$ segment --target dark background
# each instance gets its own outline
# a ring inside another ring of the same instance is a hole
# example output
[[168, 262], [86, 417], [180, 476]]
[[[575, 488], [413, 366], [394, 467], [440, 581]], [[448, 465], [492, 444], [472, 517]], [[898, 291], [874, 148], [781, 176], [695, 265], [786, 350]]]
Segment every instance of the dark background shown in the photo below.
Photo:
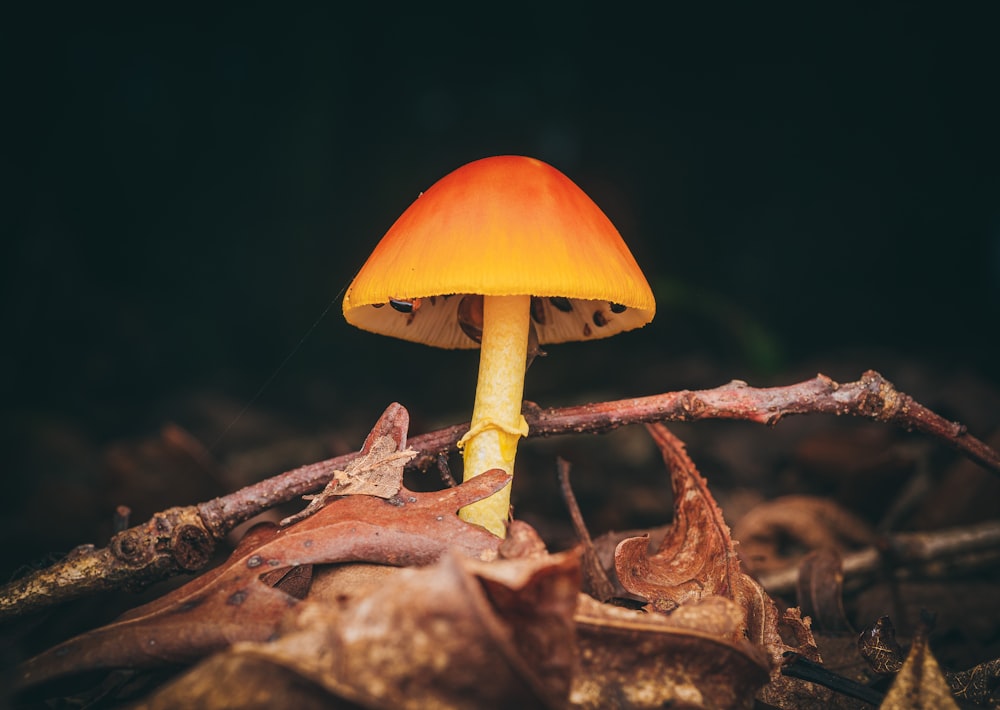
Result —
[[[410, 407], [417, 431], [469, 416], [475, 379], [476, 354], [440, 351], [355, 331], [340, 317], [341, 292], [386, 229], [421, 190], [464, 162], [503, 152], [532, 155], [552, 163], [583, 187], [617, 224], [657, 293], [658, 317], [642, 331], [587, 345], [557, 346], [529, 372], [526, 396], [544, 405], [714, 385], [739, 377], [755, 384], [784, 383], [821, 370], [851, 380], [868, 366], [892, 378], [913, 362], [945, 381], [967, 372], [996, 382], [1000, 304], [1000, 226], [996, 26], [993, 13], [960, 7], [930, 10], [914, 4], [758, 12], [726, 5], [658, 14], [613, 3], [454, 6], [326, 3], [295, 8], [260, 3], [192, 12], [50, 6], [8, 18], [5, 64], [4, 194], [2, 410], [11, 511], [30, 480], [43, 479], [66, 438], [98, 443], [143, 435], [172, 420], [188, 427], [213, 451], [224, 448], [237, 412], [290, 411], [308, 431], [354, 416], [361, 433], [393, 398]], [[197, 421], [182, 402], [206, 393], [230, 404], [214, 419]]]

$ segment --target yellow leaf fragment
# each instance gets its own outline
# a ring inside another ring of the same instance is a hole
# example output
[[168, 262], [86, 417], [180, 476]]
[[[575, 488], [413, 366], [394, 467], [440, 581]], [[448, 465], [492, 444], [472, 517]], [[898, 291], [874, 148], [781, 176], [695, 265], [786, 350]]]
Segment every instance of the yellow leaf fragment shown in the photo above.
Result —
[[958, 710], [958, 705], [954, 699], [948, 682], [928, 646], [925, 627], [920, 627], [906, 659], [893, 684], [880, 707], [881, 710], [914, 710], [931, 709]]

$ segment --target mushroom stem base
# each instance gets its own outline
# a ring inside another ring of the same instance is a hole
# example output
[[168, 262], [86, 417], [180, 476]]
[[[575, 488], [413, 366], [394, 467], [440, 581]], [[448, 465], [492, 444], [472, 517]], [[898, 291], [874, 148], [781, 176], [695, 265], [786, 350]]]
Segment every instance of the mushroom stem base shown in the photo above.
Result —
[[[476, 399], [470, 430], [458, 444], [464, 451], [464, 481], [497, 467], [513, 475], [514, 461], [519, 438], [528, 434], [528, 426], [521, 413], [521, 409], [530, 317], [530, 296], [486, 296], [484, 300], [483, 329]], [[509, 511], [510, 485], [487, 498], [464, 508], [458, 513], [463, 520], [483, 527], [501, 537], [505, 536]]]

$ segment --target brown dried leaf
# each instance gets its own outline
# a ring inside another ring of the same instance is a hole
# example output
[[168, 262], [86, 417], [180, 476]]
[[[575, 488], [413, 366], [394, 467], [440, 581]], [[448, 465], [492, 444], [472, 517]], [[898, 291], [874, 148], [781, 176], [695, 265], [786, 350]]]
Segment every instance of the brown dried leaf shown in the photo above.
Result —
[[[648, 600], [650, 609], [662, 613], [674, 613], [685, 605], [718, 595], [735, 602], [744, 614], [738, 636], [745, 636], [769, 657], [772, 678], [778, 680], [786, 652], [793, 652], [818, 661], [819, 655], [807, 621], [793, 608], [780, 615], [774, 603], [757, 582], [742, 572], [729, 529], [703, 478], [685, 452], [683, 444], [662, 424], [647, 426], [660, 449], [671, 476], [674, 499], [674, 519], [656, 552], [648, 554], [646, 537], [626, 539], [619, 543], [615, 555], [615, 568], [620, 581], [626, 590]], [[784, 630], [786, 638], [794, 639], [794, 646], [783, 640], [779, 629]]]
[[[799, 556], [810, 550], [827, 548], [837, 550], [842, 553], [874, 542], [875, 534], [869, 525], [857, 516], [830, 499], [801, 495], [788, 495], [756, 506], [743, 516], [734, 527], [734, 535], [740, 542], [744, 562], [752, 573], [757, 574], [787, 568], [796, 564]], [[788, 549], [795, 551], [790, 556]]]
[[401, 489], [405, 465], [417, 455], [417, 451], [410, 449], [398, 450], [398, 443], [391, 436], [385, 435], [367, 440], [361, 455], [346, 466], [343, 471], [334, 471], [334, 477], [320, 494], [302, 497], [310, 501], [308, 506], [302, 511], [281, 521], [282, 526], [288, 525], [308, 517], [324, 506], [333, 498], [344, 495], [370, 495], [386, 499], [395, 496]]
[[897, 673], [902, 667], [904, 660], [904, 654], [895, 637], [895, 629], [889, 616], [882, 616], [872, 625], [863, 629], [858, 638], [858, 649], [861, 655], [876, 673], [883, 675]]
[[537, 532], [531, 525], [519, 520], [512, 520], [508, 528], [506, 537], [501, 544], [498, 550], [499, 557], [503, 559], [515, 559], [544, 556], [548, 554], [545, 544]]
[[772, 599], [757, 581], [746, 575], [740, 575], [734, 601], [746, 612], [745, 633], [748, 639], [768, 654], [771, 659], [773, 680], [779, 678], [780, 668], [789, 653], [801, 656], [813, 662], [821, 662], [819, 651], [812, 633], [810, 619], [802, 616], [800, 610], [794, 607], [787, 608], [780, 612]]
[[[477, 577], [487, 599], [507, 630], [495, 629], [509, 639], [521, 660], [525, 662], [543, 687], [542, 695], [559, 705], [568, 695], [577, 663], [575, 641], [576, 629], [573, 616], [582, 579], [578, 552], [571, 551], [557, 555], [532, 555], [508, 564], [490, 563], [468, 560], [464, 562], [465, 568]], [[480, 616], [491, 623], [493, 617], [480, 608]]]
[[278, 708], [294, 708], [298, 710], [353, 710], [357, 708], [379, 708], [377, 704], [368, 703], [362, 698], [335, 698], [322, 686], [288, 668], [264, 659], [224, 651], [206, 660], [184, 675], [156, 691], [152, 696], [133, 706], [133, 710], [172, 710], [195, 707], [201, 710], [274, 710]]
[[276, 588], [297, 599], [305, 599], [310, 589], [313, 577], [313, 565], [297, 565], [290, 568], [278, 569], [261, 575], [260, 580], [267, 586]]
[[655, 424], [647, 427], [659, 447], [670, 472], [675, 503], [673, 522], [655, 553], [648, 554], [648, 537], [628, 538], [618, 544], [615, 555], [615, 568], [620, 581], [627, 591], [646, 598], [654, 610], [666, 613], [685, 603], [696, 601], [706, 596], [719, 595], [731, 598], [742, 574], [728, 527], [703, 478], [687, 455], [682, 443], [663, 425]]
[[[346, 701], [373, 708], [564, 707], [575, 662], [573, 613], [580, 579], [578, 560], [571, 552], [559, 555], [482, 563], [450, 553], [435, 565], [424, 569], [401, 569], [368, 589], [363, 596], [351, 596], [336, 604], [306, 601], [286, 620], [281, 637], [270, 643], [240, 643], [225, 654], [232, 668], [244, 663], [269, 664], [328, 692], [331, 704]], [[217, 668], [198, 666], [169, 689], [168, 699], [154, 698], [149, 707], [203, 706], [205, 698], [224, 696], [229, 680], [217, 677]], [[269, 689], [275, 706], [284, 706], [282, 685]], [[245, 682], [241, 675], [233, 683]]]
[[226, 573], [274, 536], [274, 527], [261, 525], [249, 532], [223, 567], [212, 570], [172, 593], [127, 613], [114, 622], [64, 642], [21, 664], [15, 684], [22, 688], [34, 686], [60, 676], [92, 670], [126, 667], [138, 668], [183, 663], [224, 647], [234, 640], [247, 637], [266, 637], [274, 627], [274, 620], [280, 618], [296, 600], [282, 592], [265, 585], [257, 580], [259, 574], [246, 574], [231, 581]]
[[302, 497], [310, 502], [304, 510], [281, 521], [282, 526], [288, 525], [308, 517], [324, 506], [335, 496], [351, 494], [360, 495], [372, 495], [386, 499], [396, 495], [401, 489], [405, 464], [417, 455], [415, 451], [405, 448], [409, 424], [409, 415], [406, 409], [397, 403], [393, 403], [384, 412], [366, 438], [358, 457], [349, 463], [344, 470], [335, 470], [332, 478], [320, 494]]
[[272, 571], [313, 564], [352, 561], [368, 561], [394, 565], [424, 565], [435, 561], [444, 551], [452, 549], [472, 557], [494, 559], [500, 539], [481, 528], [459, 520], [456, 510], [497, 491], [509, 482], [509, 475], [497, 468], [456, 487], [437, 492], [415, 493], [404, 488], [391, 501], [364, 495], [341, 496], [305, 520], [283, 528], [259, 528], [243, 542], [224, 564], [157, 600], [129, 612], [111, 624], [65, 642], [22, 664], [18, 680], [19, 687], [34, 686], [58, 676], [90, 670], [120, 667], [141, 667], [190, 662], [239, 640], [265, 640], [273, 634], [285, 612], [297, 603], [297, 598], [261, 583], [261, 575]]
[[851, 630], [843, 606], [843, 572], [841, 555], [833, 548], [822, 548], [811, 552], [804, 557], [800, 563], [797, 584], [797, 600], [802, 613], [809, 616], [818, 630], [829, 632], [847, 632]]
[[574, 681], [571, 699], [574, 705], [585, 710], [612, 708], [730, 708], [747, 707], [758, 689], [767, 682], [769, 663], [763, 653], [743, 637], [744, 613], [736, 604], [717, 595], [681, 606], [669, 616], [639, 612], [601, 603], [581, 593], [576, 616], [581, 668]]

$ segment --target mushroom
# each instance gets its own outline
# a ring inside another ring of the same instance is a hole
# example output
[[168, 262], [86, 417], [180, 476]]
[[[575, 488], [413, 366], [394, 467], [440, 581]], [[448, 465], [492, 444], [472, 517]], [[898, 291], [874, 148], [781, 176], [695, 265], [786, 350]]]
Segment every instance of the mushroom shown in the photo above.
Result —
[[[518, 440], [529, 432], [521, 410], [525, 370], [529, 355], [529, 339], [542, 344], [603, 338], [648, 324], [656, 313], [652, 291], [621, 236], [603, 212], [577, 185], [549, 164], [524, 156], [497, 156], [474, 161], [446, 175], [418, 197], [389, 229], [346, 291], [342, 310], [347, 321], [361, 329], [443, 348], [481, 348], [477, 390], [470, 429], [462, 438], [465, 480], [497, 467], [512, 473]], [[510, 485], [459, 512], [462, 518], [504, 537], [509, 514]]]

